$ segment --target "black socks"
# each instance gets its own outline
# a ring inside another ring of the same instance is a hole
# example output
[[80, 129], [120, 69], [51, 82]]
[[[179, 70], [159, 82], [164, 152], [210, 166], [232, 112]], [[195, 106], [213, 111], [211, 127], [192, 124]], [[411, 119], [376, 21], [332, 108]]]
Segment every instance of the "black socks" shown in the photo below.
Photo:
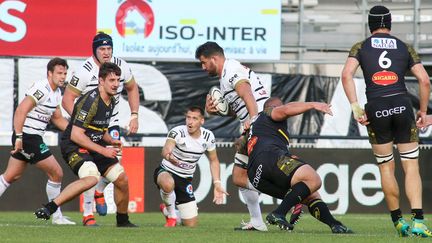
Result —
[[272, 212], [274, 213], [285, 216], [292, 207], [300, 202], [311, 194], [311, 192], [307, 185], [303, 182], [299, 182], [292, 186], [290, 190], [285, 196], [283, 200], [276, 210]]
[[325, 203], [320, 199], [314, 199], [308, 203], [308, 208], [311, 215], [320, 221], [326, 224], [331, 227], [334, 225], [341, 225], [341, 222], [337, 221], [331, 214], [326, 203]]

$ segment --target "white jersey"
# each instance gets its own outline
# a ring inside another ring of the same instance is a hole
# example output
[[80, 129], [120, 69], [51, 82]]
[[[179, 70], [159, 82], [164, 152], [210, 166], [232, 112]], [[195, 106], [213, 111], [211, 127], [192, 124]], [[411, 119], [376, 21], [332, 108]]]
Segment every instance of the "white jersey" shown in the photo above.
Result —
[[171, 139], [175, 141], [176, 145], [172, 151], [172, 155], [177, 158], [180, 162], [178, 166], [173, 164], [163, 158], [161, 166], [168, 171], [173, 173], [181, 177], [186, 178], [192, 177], [196, 169], [197, 162], [205, 151], [213, 151], [216, 147], [214, 134], [209, 130], [201, 127], [201, 136], [197, 139], [190, 136], [187, 129], [187, 125], [183, 125], [172, 128], [168, 134], [167, 139]]
[[223, 67], [222, 76], [220, 79], [220, 89], [231, 108], [235, 112], [242, 123], [249, 118], [249, 114], [245, 102], [239, 96], [235, 90], [236, 85], [241, 83], [245, 81], [250, 83], [253, 94], [258, 106], [258, 112], [261, 112], [263, 110], [263, 106], [265, 102], [269, 97], [269, 93], [261, 83], [258, 76], [250, 69], [244, 66], [236, 60], [232, 59], [226, 59]]
[[36, 105], [27, 115], [24, 124], [23, 128], [23, 132], [29, 134], [33, 134], [43, 136], [46, 129], [46, 127], [50, 120], [52, 115], [60, 104], [61, 98], [61, 92], [59, 88], [52, 90], [48, 80], [46, 79], [42, 81], [34, 83], [31, 87], [25, 94], [30, 97], [34, 100]]
[[[98, 81], [99, 67], [94, 61], [93, 57], [89, 57], [73, 74], [68, 86], [79, 92], [83, 95], [90, 91], [94, 89], [98, 86]], [[117, 92], [115, 96], [116, 101], [112, 117], [110, 123], [110, 127], [117, 125], [119, 125], [119, 107], [118, 103], [125, 84], [131, 81], [133, 77], [132, 72], [127, 62], [120, 58], [112, 57], [111, 62], [119, 66], [121, 70], [120, 83]]]

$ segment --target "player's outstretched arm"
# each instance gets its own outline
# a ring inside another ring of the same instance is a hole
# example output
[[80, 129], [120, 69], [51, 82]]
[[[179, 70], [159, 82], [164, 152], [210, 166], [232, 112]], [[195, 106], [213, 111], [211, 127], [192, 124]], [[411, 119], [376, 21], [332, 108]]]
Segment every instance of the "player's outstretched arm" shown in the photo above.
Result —
[[324, 103], [318, 102], [291, 102], [282, 106], [274, 107], [271, 113], [271, 118], [275, 121], [281, 121], [285, 120], [290, 117], [293, 116], [301, 114], [312, 109], [315, 109], [322, 112], [327, 114], [332, 115], [331, 106], [332, 105]]
[[212, 150], [207, 152], [207, 153], [210, 163], [210, 168], [213, 181], [214, 189], [214, 194], [213, 203], [217, 204], [218, 205], [222, 204], [224, 201], [224, 197], [225, 195], [229, 195], [224, 189], [221, 182], [220, 177], [220, 163], [217, 154], [216, 149]]
[[80, 96], [80, 92], [79, 94], [78, 90], [75, 90], [68, 85], [69, 86], [66, 86], [62, 100], [62, 106], [69, 115], [72, 115], [73, 112], [75, 99], [79, 96]]

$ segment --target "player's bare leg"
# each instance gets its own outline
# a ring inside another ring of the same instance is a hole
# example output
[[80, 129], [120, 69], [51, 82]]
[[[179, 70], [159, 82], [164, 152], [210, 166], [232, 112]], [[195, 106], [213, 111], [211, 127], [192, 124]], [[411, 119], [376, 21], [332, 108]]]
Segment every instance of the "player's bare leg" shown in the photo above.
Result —
[[[47, 158], [43, 160], [36, 163], [36, 167], [40, 169], [46, 173], [48, 177], [48, 180], [46, 186], [46, 191], [49, 201], [53, 200], [60, 194], [61, 188], [61, 184], [63, 176], [63, 172], [61, 167], [56, 160], [52, 155]], [[52, 216], [52, 224], [69, 225], [75, 225], [75, 222], [70, 221], [67, 217], [64, 217], [61, 211], [60, 206]]]
[[176, 226], [177, 218], [177, 216], [175, 210], [175, 206], [176, 196], [174, 191], [175, 185], [175, 183], [173, 177], [167, 172], [162, 172], [158, 175], [157, 179], [157, 183], [160, 189], [160, 195], [166, 210], [166, 216], [164, 213], [166, 220], [165, 227], [172, 227]]

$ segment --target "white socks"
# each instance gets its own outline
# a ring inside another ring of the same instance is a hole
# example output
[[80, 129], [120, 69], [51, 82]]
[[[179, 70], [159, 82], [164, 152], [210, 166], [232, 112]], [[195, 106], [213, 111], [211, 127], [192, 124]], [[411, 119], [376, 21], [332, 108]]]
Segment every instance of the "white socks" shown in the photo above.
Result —
[[95, 188], [97, 192], [102, 193], [103, 193], [105, 188], [105, 187], [111, 182], [104, 177], [101, 177], [99, 181], [96, 185]]
[[4, 178], [2, 174], [0, 177], [0, 198], [5, 191], [10, 185], [10, 183], [8, 183]]
[[[61, 182], [55, 182], [48, 180], [46, 186], [46, 192], [48, 197], [48, 201], [50, 202], [56, 198], [60, 193], [61, 189]], [[57, 210], [53, 215], [53, 218], [62, 217], [62, 214], [59, 206]]]
[[259, 203], [259, 195], [257, 191], [255, 191], [243, 188], [239, 188], [239, 190], [243, 197], [247, 205], [251, 220], [252, 225], [257, 226], [264, 224], [261, 213], [261, 211]]
[[[160, 191], [161, 198], [164, 203], [166, 207], [167, 212], [167, 216], [171, 218], [175, 218], [177, 217], [175, 211], [175, 204], [176, 196], [174, 192], [175, 191], [173, 191], [169, 193], [164, 192], [161, 188]], [[165, 215], [165, 212], [164, 213]]]
[[83, 192], [83, 216], [93, 215], [94, 203], [94, 201], [95, 187], [93, 187], [87, 190], [88, 191]]

